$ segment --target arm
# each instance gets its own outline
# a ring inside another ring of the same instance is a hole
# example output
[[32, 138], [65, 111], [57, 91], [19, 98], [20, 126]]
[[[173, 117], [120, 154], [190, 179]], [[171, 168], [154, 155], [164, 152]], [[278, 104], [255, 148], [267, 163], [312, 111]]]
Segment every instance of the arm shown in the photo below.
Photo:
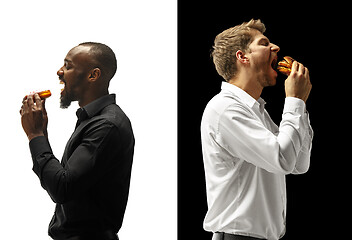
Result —
[[109, 164], [105, 164], [109, 157], [100, 157], [104, 152], [109, 151], [109, 155], [114, 155], [114, 152], [117, 151], [119, 145], [117, 141], [119, 138], [117, 128], [109, 123], [101, 125], [85, 134], [82, 141], [74, 151], [68, 160], [66, 165], [62, 166], [53, 154], [48, 141], [45, 137], [39, 137], [35, 138], [30, 141], [30, 149], [32, 154], [33, 164], [33, 170], [39, 178], [42, 186], [48, 193], [55, 203], [64, 203], [69, 201], [88, 189], [107, 171]]
[[[291, 72], [289, 76], [285, 82], [285, 87], [286, 97], [295, 97], [300, 99], [306, 102], [310, 94], [312, 86], [310, 79], [309, 73], [308, 69], [298, 62], [294, 61], [292, 67]], [[305, 111], [302, 115], [304, 125], [302, 127], [306, 129], [306, 133], [303, 138], [302, 147], [299, 154], [295, 168], [293, 173], [296, 174], [304, 173], [308, 170], [310, 163], [310, 155], [313, 135], [313, 131], [310, 125], [309, 117], [307, 112]]]
[[242, 159], [254, 165], [274, 173], [288, 174], [293, 172], [297, 165], [302, 147], [303, 140], [308, 131], [304, 127], [305, 123], [304, 114], [305, 105], [302, 100], [295, 98], [286, 98], [283, 116], [279, 129], [279, 134], [277, 135], [268, 130], [251, 112], [237, 104], [228, 107], [222, 115], [219, 123], [218, 136], [218, 143], [230, 153], [234, 156]]
[[118, 151], [119, 147], [119, 134], [117, 128], [108, 122], [103, 123], [85, 133], [83, 138], [79, 145], [75, 148], [64, 168], [53, 154], [46, 134], [47, 118], [44, 103], [37, 94], [29, 96], [23, 100], [23, 104], [20, 111], [22, 126], [28, 138], [33, 160], [33, 170], [38, 176], [44, 189], [46, 189], [53, 201], [62, 203], [68, 201], [87, 189], [97, 180], [108, 167], [106, 163], [103, 167], [101, 161], [106, 161], [107, 158], [98, 161], [99, 156], [107, 149], [109, 149], [109, 154], [113, 155], [114, 151]]
[[277, 136], [272, 133], [246, 109], [239, 105], [230, 106], [223, 114], [219, 128], [221, 145], [233, 155], [249, 162], [270, 172], [287, 174], [290, 173], [301, 173], [307, 171], [309, 166], [312, 135], [308, 117], [305, 111], [305, 103], [309, 96], [312, 86], [310, 82], [309, 73], [308, 69], [301, 64], [295, 61], [293, 64], [291, 72], [285, 83], [285, 87], [286, 97], [282, 120], [279, 129], [279, 133]]
[[307, 172], [309, 168], [310, 164], [310, 158], [312, 145], [312, 141], [314, 133], [313, 130], [310, 125], [310, 122], [308, 113], [306, 112], [304, 115], [304, 122], [306, 123], [305, 127], [307, 130], [303, 140], [301, 151], [300, 151], [298, 156], [297, 163], [293, 172], [293, 174], [301, 174]]

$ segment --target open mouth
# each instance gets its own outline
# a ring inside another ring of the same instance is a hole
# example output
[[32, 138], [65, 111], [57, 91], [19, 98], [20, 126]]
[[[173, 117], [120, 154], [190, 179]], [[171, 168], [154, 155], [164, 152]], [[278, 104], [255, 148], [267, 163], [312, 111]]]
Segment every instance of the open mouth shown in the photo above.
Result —
[[277, 57], [276, 57], [272, 60], [271, 65], [271, 67], [274, 68], [272, 69], [276, 71], [277, 65]]
[[61, 78], [60, 80], [60, 84], [64, 85], [63, 86], [63, 88], [61, 88], [61, 94], [63, 92], [65, 88], [65, 84], [66, 84]]

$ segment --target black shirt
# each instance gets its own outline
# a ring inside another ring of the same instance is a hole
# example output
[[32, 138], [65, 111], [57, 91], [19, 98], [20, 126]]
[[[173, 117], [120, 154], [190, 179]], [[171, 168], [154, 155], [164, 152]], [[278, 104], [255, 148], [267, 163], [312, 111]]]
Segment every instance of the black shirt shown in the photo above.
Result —
[[36, 137], [29, 142], [33, 161], [33, 170], [39, 178], [42, 186], [56, 204], [55, 212], [49, 226], [49, 235], [55, 239], [66, 239], [67, 237], [111, 230], [117, 233], [121, 227], [128, 197], [134, 146], [134, 136], [129, 119], [115, 102], [115, 95], [111, 94], [100, 98], [82, 108], [77, 111], [78, 120], [75, 131], [67, 143], [61, 163], [57, 159], [53, 154], [49, 143], [46, 137]]

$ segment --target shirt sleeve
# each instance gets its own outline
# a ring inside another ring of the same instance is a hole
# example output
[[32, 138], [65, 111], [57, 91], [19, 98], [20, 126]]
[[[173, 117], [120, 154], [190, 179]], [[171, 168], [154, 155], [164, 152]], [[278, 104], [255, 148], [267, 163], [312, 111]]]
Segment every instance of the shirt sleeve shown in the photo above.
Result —
[[103, 175], [104, 169], [110, 164], [103, 164], [106, 159], [98, 158], [107, 150], [112, 155], [118, 148], [118, 131], [116, 127], [111, 124], [103, 124], [85, 133], [81, 142], [72, 153], [65, 166], [62, 165], [54, 155], [50, 147], [48, 140], [44, 137], [38, 137], [31, 140], [29, 143], [33, 161], [33, 170], [39, 178], [42, 186], [48, 193], [55, 203], [64, 203], [80, 195], [80, 193], [88, 189], [97, 179]]
[[222, 115], [219, 122], [218, 137], [219, 144], [234, 156], [266, 170], [270, 172], [283, 174], [296, 173], [301, 173], [307, 170], [309, 166], [311, 143], [312, 138], [309, 135], [309, 129], [307, 121], [308, 116], [305, 116], [305, 103], [301, 100], [296, 98], [286, 97], [282, 119], [279, 128], [279, 133], [275, 134], [268, 130], [258, 118], [258, 117], [239, 104], [235, 104], [228, 107]]
[[310, 121], [308, 112], [305, 112], [303, 117], [303, 121], [305, 124], [305, 129], [306, 129], [303, 141], [301, 150], [299, 153], [293, 174], [301, 174], [307, 172], [309, 168], [310, 164], [310, 159], [312, 146], [312, 142], [314, 134], [313, 130], [310, 124]]

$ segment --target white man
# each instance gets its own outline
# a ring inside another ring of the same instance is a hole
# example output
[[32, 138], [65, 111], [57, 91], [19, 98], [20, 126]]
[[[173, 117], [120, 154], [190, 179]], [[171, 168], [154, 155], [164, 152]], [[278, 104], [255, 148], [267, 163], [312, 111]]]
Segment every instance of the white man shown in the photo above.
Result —
[[222, 83], [221, 92], [211, 99], [204, 111], [201, 126], [202, 147], [205, 172], [208, 209], [204, 222], [204, 229], [213, 233], [213, 240], [238, 240], [261, 239], [277, 240], [284, 235], [286, 227], [286, 193], [285, 174], [304, 174], [309, 169], [313, 134], [305, 104], [309, 96], [312, 86], [310, 82], [308, 69], [298, 62], [294, 61], [291, 72], [285, 82], [286, 97], [281, 121], [279, 127], [274, 123], [265, 109], [265, 101], [260, 97], [264, 87], [275, 85], [277, 76], [276, 68], [277, 56], [280, 48], [263, 35], [265, 27], [261, 20], [252, 20], [226, 30], [219, 34], [214, 41], [212, 56], [217, 72], [226, 80]]

